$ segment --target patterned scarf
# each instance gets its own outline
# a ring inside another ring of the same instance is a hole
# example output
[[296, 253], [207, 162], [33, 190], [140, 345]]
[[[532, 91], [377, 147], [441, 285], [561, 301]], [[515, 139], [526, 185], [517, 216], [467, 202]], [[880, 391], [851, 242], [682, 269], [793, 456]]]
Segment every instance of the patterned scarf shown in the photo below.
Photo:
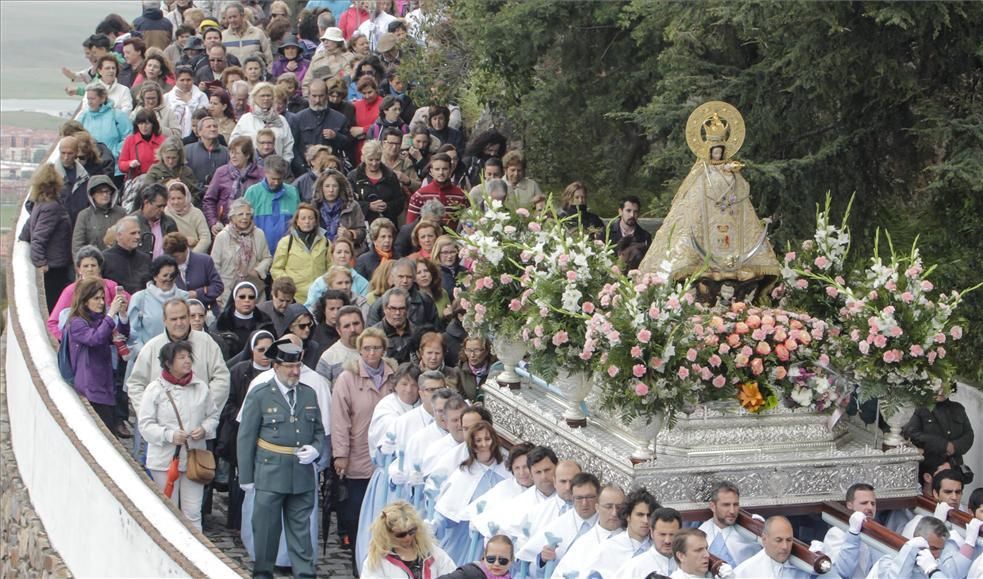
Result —
[[340, 197], [332, 204], [327, 202], [321, 203], [320, 210], [321, 225], [326, 230], [326, 236], [329, 240], [334, 241], [340, 224], [341, 211], [345, 204]]
[[251, 222], [248, 229], [244, 231], [238, 230], [233, 223], [228, 223], [227, 228], [230, 235], [237, 242], [239, 249], [237, 253], [237, 279], [241, 280], [248, 278], [254, 268], [252, 263], [254, 250], [253, 239], [253, 233], [255, 229], [255, 224]]
[[255, 106], [252, 110], [253, 116], [263, 122], [265, 127], [270, 128], [280, 128], [283, 126], [282, 122], [282, 118], [280, 114], [276, 112], [275, 107], [271, 107], [265, 111]]

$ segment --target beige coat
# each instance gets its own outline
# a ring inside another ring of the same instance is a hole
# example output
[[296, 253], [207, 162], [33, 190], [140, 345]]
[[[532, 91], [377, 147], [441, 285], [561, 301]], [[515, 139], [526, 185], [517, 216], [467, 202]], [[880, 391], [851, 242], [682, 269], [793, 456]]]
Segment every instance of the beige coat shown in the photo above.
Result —
[[252, 235], [253, 258], [249, 267], [259, 274], [258, 278], [240, 278], [237, 273], [239, 245], [234, 236], [235, 227], [230, 222], [215, 238], [211, 253], [212, 258], [226, 287], [217, 301], [223, 307], [228, 296], [235, 284], [245, 279], [257, 285], [258, 291], [263, 292], [265, 287], [263, 280], [269, 272], [273, 259], [268, 246], [265, 235], [259, 227], [254, 227]]

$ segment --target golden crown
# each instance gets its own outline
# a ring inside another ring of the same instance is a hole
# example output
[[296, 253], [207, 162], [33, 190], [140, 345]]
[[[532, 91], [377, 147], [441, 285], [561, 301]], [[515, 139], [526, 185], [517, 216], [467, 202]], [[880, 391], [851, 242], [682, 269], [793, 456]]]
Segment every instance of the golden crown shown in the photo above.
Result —
[[709, 143], [723, 142], [727, 140], [727, 135], [728, 129], [726, 124], [722, 122], [718, 114], [714, 113], [711, 117], [704, 122], [704, 129], [706, 136], [706, 141]]

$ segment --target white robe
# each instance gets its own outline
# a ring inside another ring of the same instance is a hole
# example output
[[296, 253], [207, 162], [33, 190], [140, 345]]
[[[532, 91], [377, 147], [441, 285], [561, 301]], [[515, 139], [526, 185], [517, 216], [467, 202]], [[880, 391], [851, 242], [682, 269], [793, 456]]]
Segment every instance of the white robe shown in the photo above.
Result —
[[[834, 571], [840, 575], [841, 579], [864, 579], [870, 571], [877, 557], [871, 553], [870, 547], [862, 542], [859, 537], [836, 527], [831, 527], [824, 538], [822, 552], [831, 558]], [[847, 553], [841, 559], [841, 552]], [[848, 573], [852, 567], [853, 573]]]
[[967, 579], [983, 579], [983, 554], [979, 555], [971, 566], [968, 573]]
[[714, 548], [714, 542], [718, 535], [723, 535], [723, 539], [727, 549], [732, 556], [737, 566], [761, 550], [761, 545], [755, 540], [745, 536], [741, 533], [736, 525], [721, 529], [716, 525], [713, 518], [702, 523], [699, 527], [707, 536], [707, 541], [711, 554], [726, 560], [719, 551]]
[[[903, 528], [899, 533], [905, 538], [909, 539], [913, 538], [914, 530], [925, 515], [920, 514], [916, 514]], [[950, 524], [946, 521], [944, 521], [950, 532], [949, 540], [953, 541], [961, 545], [965, 540], [962, 530], [954, 525]]]
[[507, 505], [507, 508], [493, 515], [492, 521], [498, 525], [499, 533], [507, 535], [513, 539], [513, 544], [526, 541], [531, 534], [530, 522], [527, 517], [540, 504], [548, 500], [555, 495], [545, 496], [533, 485], [526, 490]]
[[407, 457], [407, 449], [409, 442], [415, 434], [423, 430], [428, 426], [434, 423], [434, 417], [421, 405], [398, 418], [391, 427], [393, 431], [396, 443], [397, 457], [400, 450], [404, 457], [402, 470], [400, 469], [399, 460], [394, 460], [389, 468], [389, 477], [391, 481], [398, 477], [397, 473], [401, 472], [404, 476], [408, 474], [410, 469]]
[[381, 449], [384, 455], [396, 452], [395, 433], [390, 431], [398, 418], [413, 409], [415, 405], [407, 404], [401, 401], [395, 392], [384, 396], [375, 407], [370, 422], [367, 436], [370, 453], [376, 454], [377, 449]]
[[[443, 486], [435, 504], [435, 511], [447, 519], [456, 523], [469, 520], [470, 514], [468, 508], [479, 483], [488, 471], [493, 472], [504, 479], [511, 478], [511, 474], [502, 462], [486, 465], [476, 462], [466, 468], [457, 468], [452, 472]], [[480, 496], [474, 499], [479, 500]]]
[[746, 560], [735, 568], [735, 579], [810, 579], [816, 576], [801, 570], [792, 565], [791, 559], [782, 564], [770, 558], [763, 549], [755, 555]]
[[606, 579], [617, 579], [616, 571], [638, 554], [642, 554], [651, 547], [651, 539], [647, 536], [641, 541], [633, 540], [627, 531], [614, 536], [601, 543], [596, 552], [594, 560], [585, 568], [592, 572], [596, 572]]
[[709, 572], [704, 575], [694, 575], [687, 573], [681, 569], [678, 569], [669, 575], [670, 579], [708, 579], [714, 577]]
[[[549, 542], [547, 534], [560, 541], [554, 546], [557, 561], [562, 560], [568, 550], [574, 544], [574, 539], [578, 540], [587, 534], [596, 524], [598, 517], [596, 513], [588, 519], [582, 519], [572, 507], [566, 512], [534, 532], [532, 536], [518, 552], [517, 559], [535, 563], [542, 550]], [[588, 527], [584, 533], [580, 533], [581, 528], [586, 523]]]
[[666, 557], [660, 553], [653, 547], [648, 550], [644, 553], [633, 558], [624, 564], [621, 568], [617, 570], [615, 576], [620, 579], [643, 579], [653, 572], [668, 576], [677, 570], [677, 565], [674, 559], [670, 557]]
[[446, 431], [440, 428], [436, 421], [434, 421], [408, 439], [404, 457], [404, 472], [406, 472], [409, 478], [413, 477], [415, 473], [419, 473], [419, 481], [413, 481], [413, 484], [419, 484], [423, 483], [422, 472], [424, 455], [432, 444], [447, 435]]
[[[331, 426], [330, 419], [331, 396], [330, 387], [325, 379], [305, 365], [301, 368], [300, 382], [312, 388], [316, 395], [322, 422], [326, 433], [330, 433]], [[257, 375], [250, 383], [247, 391], [247, 395], [254, 387], [267, 383], [275, 377], [275, 372], [272, 368]], [[242, 408], [236, 418], [237, 422], [241, 422], [242, 414]]]
[[453, 467], [450, 464], [450, 454], [453, 450], [460, 457], [460, 447], [464, 445], [464, 454], [466, 455], [466, 445], [455, 440], [451, 434], [447, 433], [426, 449], [421, 466], [423, 475], [425, 479], [434, 475], [438, 469], [443, 472], [441, 473], [445, 478]]
[[[568, 504], [560, 497], [556, 492], [550, 499], [541, 504], [528, 515], [530, 534], [527, 540], [521, 540], [515, 545], [519, 555], [516, 557], [526, 561], [535, 561], [542, 548], [546, 543], [545, 532], [555, 520], [561, 516], [559, 511], [564, 510], [564, 515], [574, 510], [571, 504], [565, 511], [564, 508]], [[534, 538], [538, 544], [529, 544]]]
[[554, 572], [553, 577], [562, 578], [573, 572], [579, 572], [576, 576], [582, 579], [587, 576], [588, 565], [597, 557], [597, 551], [605, 541], [625, 531], [620, 528], [610, 531], [605, 529], [596, 523], [589, 532], [579, 538], [576, 543], [576, 548], [569, 552], [561, 559]]
[[518, 483], [515, 478], [509, 476], [482, 497], [469, 504], [467, 508], [468, 512], [466, 516], [471, 523], [471, 527], [476, 530], [487, 540], [494, 535], [489, 526], [495, 516], [508, 511], [511, 501], [528, 489]]

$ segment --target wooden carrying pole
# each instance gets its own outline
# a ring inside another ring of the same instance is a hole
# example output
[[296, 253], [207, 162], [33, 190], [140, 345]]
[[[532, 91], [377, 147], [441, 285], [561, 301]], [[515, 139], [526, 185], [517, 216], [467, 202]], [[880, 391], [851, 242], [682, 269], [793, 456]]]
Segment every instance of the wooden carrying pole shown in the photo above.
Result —
[[[862, 534], [881, 543], [895, 551], [899, 551], [903, 547], [906, 542], [905, 538], [877, 522], [868, 518], [864, 523], [862, 530]], [[843, 522], [848, 523], [852, 513], [842, 504], [835, 502], [827, 502], [822, 504], [822, 511]]]
[[[794, 539], [792, 550], [792, 555], [811, 567], [817, 574], [823, 574], [832, 569], [832, 562], [828, 556], [820, 552], [812, 552], [805, 543], [798, 539]], [[737, 524], [760, 537], [763, 533], [764, 529], [764, 523], [753, 518], [748, 511], [741, 509], [738, 515]]]
[[[965, 528], [973, 517], [970, 513], [955, 509], [951, 509], [948, 514], [948, 521], [961, 527]], [[925, 510], [930, 514], [934, 513], [937, 506], [936, 502], [933, 498], [920, 494], [917, 498], [916, 508]]]

